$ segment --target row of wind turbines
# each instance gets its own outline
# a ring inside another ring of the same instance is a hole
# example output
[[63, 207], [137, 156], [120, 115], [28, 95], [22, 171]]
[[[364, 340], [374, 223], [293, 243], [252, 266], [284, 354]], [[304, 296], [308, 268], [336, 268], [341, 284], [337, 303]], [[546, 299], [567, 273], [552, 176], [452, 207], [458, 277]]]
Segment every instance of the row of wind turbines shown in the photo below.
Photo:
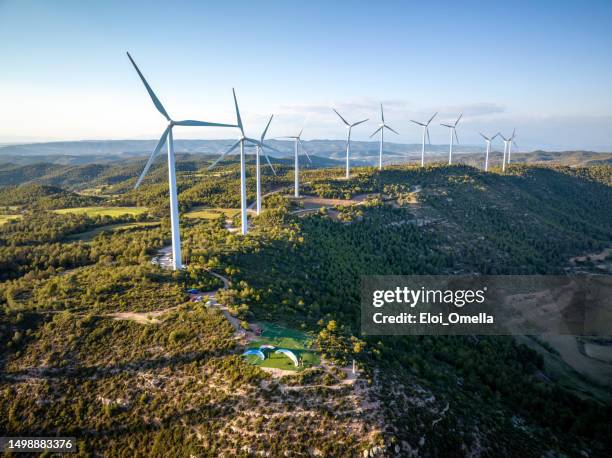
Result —
[[[236, 124], [231, 124], [192, 120], [174, 120], [168, 113], [131, 56], [128, 51], [127, 55], [150, 97], [155, 107], [168, 123], [151, 155], [147, 161], [143, 170], [135, 184], [134, 189], [139, 187], [158, 154], [165, 144], [167, 148], [172, 248], [172, 266], [175, 271], [182, 268], [182, 259], [179, 220], [179, 212], [177, 191], [173, 132], [174, 126], [197, 127], [215, 127], [238, 128], [240, 132], [238, 140], [215, 160], [208, 169], [212, 169], [225, 157], [239, 148], [240, 168], [241, 234], [245, 235], [248, 231], [246, 182], [246, 169], [245, 148], [254, 146], [256, 162], [256, 213], [260, 215], [262, 198], [261, 175], [261, 156], [262, 154], [275, 176], [276, 172], [265, 150], [280, 152], [279, 150], [265, 143], [265, 138], [273, 118], [272, 114], [259, 139], [247, 137], [241, 117], [235, 90], [233, 88], [233, 96], [236, 114]], [[300, 149], [306, 156], [308, 161], [312, 162], [301, 138], [303, 129], [296, 135], [277, 138], [293, 140], [294, 146], [294, 196], [299, 198], [299, 163]], [[486, 141], [485, 171], [488, 171], [489, 154], [491, 142], [499, 135], [504, 141], [504, 150], [503, 171], [510, 160], [510, 151], [515, 137], [514, 133], [507, 139], [498, 133], [490, 138], [480, 134]], [[385, 129], [397, 134], [399, 133], [385, 122], [384, 111], [381, 103], [381, 120], [377, 128], [369, 137], [380, 133], [380, 142], [378, 167], [382, 170], [383, 164], [384, 136]], [[365, 119], [350, 124], [337, 110], [333, 110], [347, 127], [346, 154], [346, 178], [350, 178], [350, 150], [352, 129], [369, 120]], [[426, 123], [410, 120], [423, 127], [421, 159], [421, 167], [425, 162], [425, 140], [430, 144], [429, 125], [438, 113], [435, 113]], [[459, 143], [456, 128], [462, 116], [461, 114], [453, 124], [440, 124], [450, 129], [449, 164], [452, 164], [452, 154], [454, 139]]]
[[[504, 145], [502, 168], [505, 172], [506, 165], [509, 164], [512, 145], [516, 145], [514, 139], [516, 136], [516, 130], [514, 130], [511, 136], [506, 138], [499, 132], [493, 136], [488, 137], [481, 133], [479, 134], [485, 139], [486, 145], [485, 161], [484, 170], [488, 171], [489, 156], [491, 143], [498, 136], [503, 139]], [[380, 142], [378, 166], [381, 171], [383, 166], [384, 134], [385, 129], [399, 135], [398, 132], [385, 123], [383, 104], [380, 104], [381, 120], [379, 126], [370, 136], [370, 138], [380, 132]], [[345, 125], [347, 129], [346, 150], [346, 171], [345, 176], [348, 180], [350, 176], [350, 149], [352, 128], [369, 120], [365, 119], [354, 123], [349, 123], [335, 108], [334, 111]], [[431, 145], [429, 130], [429, 126], [438, 113], [436, 112], [428, 121], [424, 122], [413, 120], [410, 121], [422, 127], [421, 167], [425, 165], [425, 154], [426, 142]], [[452, 156], [454, 143], [460, 144], [456, 129], [459, 122], [464, 114], [460, 114], [456, 121], [451, 124], [443, 123], [439, 124], [450, 129], [449, 152], [448, 164], [452, 165]]]

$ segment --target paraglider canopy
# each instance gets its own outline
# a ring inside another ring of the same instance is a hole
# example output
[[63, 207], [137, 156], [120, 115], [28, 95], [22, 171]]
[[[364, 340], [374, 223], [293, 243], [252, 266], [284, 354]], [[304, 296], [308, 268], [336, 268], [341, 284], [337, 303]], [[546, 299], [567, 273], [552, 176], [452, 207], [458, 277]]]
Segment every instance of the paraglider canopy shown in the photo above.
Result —
[[275, 353], [285, 354], [284, 355], [291, 359], [295, 366], [298, 367], [299, 365], [299, 361], [295, 353], [290, 350], [281, 348], [277, 350], [276, 349]]
[[265, 354], [260, 350], [256, 349], [251, 349], [246, 351], [245, 351], [242, 356], [256, 355], [257, 356], [262, 360], [265, 360], [266, 358]]

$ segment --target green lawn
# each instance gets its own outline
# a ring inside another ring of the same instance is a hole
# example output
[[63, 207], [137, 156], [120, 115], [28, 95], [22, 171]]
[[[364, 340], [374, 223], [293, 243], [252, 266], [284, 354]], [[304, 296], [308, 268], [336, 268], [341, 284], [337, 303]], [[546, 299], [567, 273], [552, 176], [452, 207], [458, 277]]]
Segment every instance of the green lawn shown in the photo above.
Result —
[[268, 367], [296, 371], [300, 371], [306, 368], [320, 365], [320, 359], [317, 353], [311, 348], [312, 344], [312, 339], [307, 335], [299, 331], [293, 329], [285, 328], [276, 324], [265, 322], [257, 323], [263, 331], [260, 339], [252, 342], [248, 345], [247, 349], [256, 349], [265, 344], [274, 346], [278, 348], [283, 348], [288, 349], [295, 353], [301, 363], [300, 367], [296, 368], [291, 360], [284, 355], [274, 353], [274, 350], [262, 350], [266, 356], [266, 360], [262, 360], [256, 356], [250, 356], [244, 357], [251, 363], [263, 367]]
[[196, 207], [183, 215], [188, 218], [205, 219], [215, 219], [223, 215], [226, 218], [232, 218], [237, 215], [240, 211], [239, 209], [227, 208], [212, 208]]
[[79, 240], [87, 242], [93, 240], [98, 235], [104, 232], [115, 232], [128, 230], [132, 230], [140, 228], [142, 229], [159, 226], [160, 222], [137, 222], [135, 223], [123, 223], [106, 225], [95, 228], [95, 229], [84, 232], [70, 235], [66, 238], [69, 240]]
[[107, 216], [116, 217], [128, 214], [129, 215], [139, 215], [145, 213], [148, 209], [145, 207], [119, 207], [97, 206], [90, 207], [67, 208], [54, 210], [57, 214], [66, 214], [70, 213], [79, 214], [86, 214], [89, 216]]
[[2, 225], [8, 222], [8, 221], [20, 219], [22, 218], [22, 215], [17, 214], [9, 215], [11, 214], [7, 215], [0, 215], [0, 225]]

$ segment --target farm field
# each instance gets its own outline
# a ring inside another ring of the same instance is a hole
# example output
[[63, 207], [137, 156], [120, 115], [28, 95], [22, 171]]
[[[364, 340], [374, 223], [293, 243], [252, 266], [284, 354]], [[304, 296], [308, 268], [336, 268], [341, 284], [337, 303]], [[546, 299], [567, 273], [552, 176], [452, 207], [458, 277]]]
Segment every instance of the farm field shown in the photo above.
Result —
[[0, 225], [2, 225], [12, 220], [22, 219], [22, 215], [10, 214], [8, 215], [0, 215]]
[[214, 208], [196, 207], [183, 215], [187, 218], [200, 219], [215, 219], [223, 216], [226, 218], [232, 218], [239, 214], [240, 209], [230, 208]]
[[55, 213], [62, 214], [66, 214], [70, 213], [77, 214], [84, 214], [88, 216], [107, 216], [116, 217], [124, 215], [129, 215], [138, 216], [148, 211], [148, 208], [144, 207], [125, 207], [93, 206], [89, 207], [66, 208], [54, 210]]

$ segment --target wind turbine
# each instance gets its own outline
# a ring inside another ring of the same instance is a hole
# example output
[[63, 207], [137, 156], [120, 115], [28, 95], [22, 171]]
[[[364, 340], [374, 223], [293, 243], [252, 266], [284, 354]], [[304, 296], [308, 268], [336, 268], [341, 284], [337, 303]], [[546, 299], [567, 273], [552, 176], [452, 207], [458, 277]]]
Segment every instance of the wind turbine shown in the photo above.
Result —
[[382, 102], [380, 106], [381, 110], [381, 122], [379, 125], [378, 129], [373, 132], [370, 136], [370, 138], [380, 131], [380, 138], [379, 161], [379, 170], [382, 170], [383, 146], [384, 148], [384, 130], [385, 128], [398, 135], [400, 135], [396, 131], [389, 126], [385, 124]]
[[138, 74], [157, 110], [168, 122], [168, 124], [146, 164], [133, 189], [138, 188], [148, 171], [157, 155], [165, 143], [167, 143], [167, 152], [169, 183], [171, 229], [173, 262], [173, 270], [182, 269], [182, 262], [179, 219], [175, 164], [175, 157], [173, 141], [173, 126], [237, 127], [234, 125], [191, 120], [173, 121], [155, 94], [129, 53], [126, 53], [128, 57]]
[[339, 113], [339, 112], [334, 109], [333, 110], [340, 118], [346, 126], [348, 130], [347, 134], [346, 151], [346, 172], [345, 176], [347, 180], [350, 175], [350, 150], [351, 134], [352, 128], [369, 120], [365, 119], [351, 124], [346, 121]]
[[458, 144], [459, 144], [459, 140], [456, 131], [456, 127], [462, 117], [461, 113], [453, 125], [441, 123], [441, 125], [450, 129], [449, 156], [449, 160], [448, 164], [451, 165], [452, 163], [453, 140], [456, 139], [457, 143]]
[[481, 133], [479, 134], [485, 139], [486, 143], [486, 147], [485, 166], [485, 171], [489, 171], [488, 170], [489, 157], [491, 142], [499, 135], [501, 134], [497, 133], [493, 136], [490, 138]]
[[[260, 153], [263, 153], [267, 162], [276, 177], [276, 173], [267, 155], [259, 145], [255, 145], [256, 151], [256, 213], [258, 216], [261, 212], [261, 180]], [[272, 114], [260, 138], [260, 143], [263, 144], [267, 132], [271, 122], [273, 118]]]
[[509, 139], [508, 150], [507, 163], [510, 164], [511, 150], [513, 144], [517, 145], [516, 144], [516, 142], [514, 142], [514, 138], [516, 137], [516, 129], [514, 129], [513, 132], [512, 136]]
[[[235, 91], [236, 90], [232, 89], [234, 98], [237, 121], [237, 126], [240, 130], [241, 134], [239, 140], [235, 143], [207, 168], [209, 170], [216, 166], [224, 157], [240, 146], [240, 176], [241, 214], [241, 234], [246, 235], [248, 231], [247, 210], [246, 176], [246, 167], [244, 147], [246, 143], [262, 148], [267, 148], [278, 152], [278, 150], [274, 148], [264, 144], [260, 141], [245, 136], [243, 125], [240, 114]], [[265, 135], [265, 130], [263, 135]]]
[[422, 147], [421, 164], [422, 168], [424, 166], [425, 144], [425, 140], [427, 135], [427, 140], [430, 145], [431, 145], [428, 127], [431, 122], [435, 117], [437, 115], [437, 111], [425, 124], [414, 120], [410, 120], [412, 122], [419, 125], [423, 127], [422, 140]]
[[500, 132], [499, 136], [502, 138], [504, 145], [503, 157], [502, 168], [502, 172], [505, 172], [506, 166], [506, 162], [507, 158], [506, 153], [510, 139], [508, 138], [509, 139], [505, 138]]
[[303, 130], [302, 128], [297, 136], [289, 136], [277, 137], [284, 139], [290, 139], [294, 141], [294, 198], [300, 198], [299, 189], [299, 146], [301, 146], [303, 151], [308, 159], [309, 162], [312, 163], [311, 159], [302, 142], [301, 137]]

